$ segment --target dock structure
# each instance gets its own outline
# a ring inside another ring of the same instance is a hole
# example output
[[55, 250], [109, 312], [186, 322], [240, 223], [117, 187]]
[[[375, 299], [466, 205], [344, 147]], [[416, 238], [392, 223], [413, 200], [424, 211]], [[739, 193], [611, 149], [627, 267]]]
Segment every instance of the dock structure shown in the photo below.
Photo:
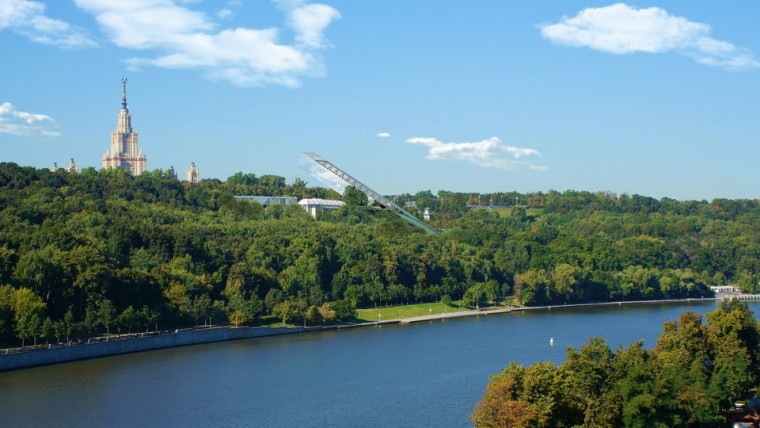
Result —
[[739, 300], [740, 301], [747, 301], [751, 302], [756, 301], [760, 301], [760, 294], [730, 294], [732, 295], [727, 295], [723, 297], [724, 300], [731, 299]]

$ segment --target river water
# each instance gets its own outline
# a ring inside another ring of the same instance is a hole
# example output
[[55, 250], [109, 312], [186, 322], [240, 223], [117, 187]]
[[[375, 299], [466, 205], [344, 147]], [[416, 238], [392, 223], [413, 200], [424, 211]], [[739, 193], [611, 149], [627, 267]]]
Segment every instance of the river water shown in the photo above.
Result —
[[[643, 339], [646, 346], [652, 348], [665, 320], [674, 320], [687, 310], [704, 314], [719, 305], [714, 301], [686, 303], [648, 304], [587, 308], [557, 308], [401, 325], [390, 325], [245, 340], [155, 351], [0, 373], [0, 423], [5, 426], [204, 427], [213, 426], [236, 427], [371, 427], [470, 426], [469, 415], [484, 391], [490, 375], [494, 375], [513, 361], [526, 364], [547, 360], [562, 364], [567, 346], [579, 347], [591, 336], [604, 337], [613, 348]], [[760, 315], [760, 302], [749, 306]]]

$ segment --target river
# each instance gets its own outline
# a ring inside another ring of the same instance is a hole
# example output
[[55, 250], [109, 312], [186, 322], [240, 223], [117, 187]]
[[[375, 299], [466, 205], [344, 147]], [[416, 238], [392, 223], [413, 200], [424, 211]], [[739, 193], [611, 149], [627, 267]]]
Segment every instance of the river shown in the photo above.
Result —
[[[590, 336], [604, 337], [613, 348], [643, 339], [646, 347], [653, 347], [664, 321], [676, 319], [687, 310], [705, 314], [719, 305], [714, 301], [703, 302], [546, 309], [403, 325], [390, 325], [245, 340], [155, 351], [0, 373], [0, 417], [4, 426], [205, 427], [307, 427], [311, 426], [370, 427], [470, 426], [469, 415], [491, 376], [513, 361], [527, 364], [545, 360], [563, 363], [567, 346], [582, 346]], [[760, 302], [749, 306], [760, 315]]]

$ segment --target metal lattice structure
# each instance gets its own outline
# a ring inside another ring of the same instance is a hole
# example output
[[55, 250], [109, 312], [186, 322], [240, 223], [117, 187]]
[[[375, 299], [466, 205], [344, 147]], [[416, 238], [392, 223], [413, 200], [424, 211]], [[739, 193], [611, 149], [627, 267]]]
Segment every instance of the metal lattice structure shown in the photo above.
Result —
[[409, 213], [391, 201], [339, 168], [335, 165], [313, 152], [304, 152], [304, 154], [328, 171], [335, 175], [348, 185], [352, 186], [361, 191], [386, 208], [391, 210], [405, 221], [413, 226], [421, 229], [428, 233], [436, 236], [441, 235], [439, 231], [431, 227], [413, 215]]

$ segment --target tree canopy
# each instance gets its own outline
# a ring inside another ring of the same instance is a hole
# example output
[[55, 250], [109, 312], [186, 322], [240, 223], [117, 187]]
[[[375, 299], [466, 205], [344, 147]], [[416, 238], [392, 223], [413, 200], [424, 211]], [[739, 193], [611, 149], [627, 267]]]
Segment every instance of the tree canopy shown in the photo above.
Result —
[[[195, 184], [181, 181], [159, 170], [134, 176], [123, 171], [87, 168], [78, 174], [0, 163], [0, 287], [0, 337], [12, 342], [41, 337], [49, 339], [111, 331], [181, 327], [207, 323], [253, 324], [272, 317], [294, 324], [348, 321], [357, 307], [439, 300], [444, 296], [482, 306], [509, 294], [524, 305], [709, 296], [709, 285], [734, 284], [750, 292], [757, 291], [760, 274], [760, 202], [753, 200], [680, 201], [596, 192], [499, 193], [487, 194], [424, 191], [392, 197], [399, 206], [430, 208], [435, 215], [433, 226], [446, 231], [439, 237], [425, 235], [386, 211], [361, 206], [365, 196], [348, 190], [347, 197], [357, 202], [312, 218], [297, 206], [264, 206], [235, 200], [233, 195], [257, 195], [342, 198], [336, 192], [273, 175], [238, 172], [226, 180], [208, 179]], [[16, 307], [11, 296], [31, 292], [43, 303], [43, 310], [26, 317], [28, 306]], [[490, 208], [511, 205], [517, 199], [527, 205], [508, 209]], [[490, 201], [475, 208], [466, 207], [472, 201]]]
[[725, 422], [728, 411], [734, 401], [747, 398], [760, 379], [760, 367], [758, 363], [760, 326], [745, 303], [732, 300], [723, 302], [720, 307], [707, 315], [707, 324], [698, 313], [685, 312], [679, 320], [666, 323], [654, 349], [645, 349], [640, 341], [612, 352], [602, 338], [592, 338], [578, 349], [568, 348], [566, 361], [558, 366], [545, 361], [527, 367], [514, 363], [492, 378], [483, 397], [474, 410], [472, 418], [477, 427], [708, 427], [720, 426]]

